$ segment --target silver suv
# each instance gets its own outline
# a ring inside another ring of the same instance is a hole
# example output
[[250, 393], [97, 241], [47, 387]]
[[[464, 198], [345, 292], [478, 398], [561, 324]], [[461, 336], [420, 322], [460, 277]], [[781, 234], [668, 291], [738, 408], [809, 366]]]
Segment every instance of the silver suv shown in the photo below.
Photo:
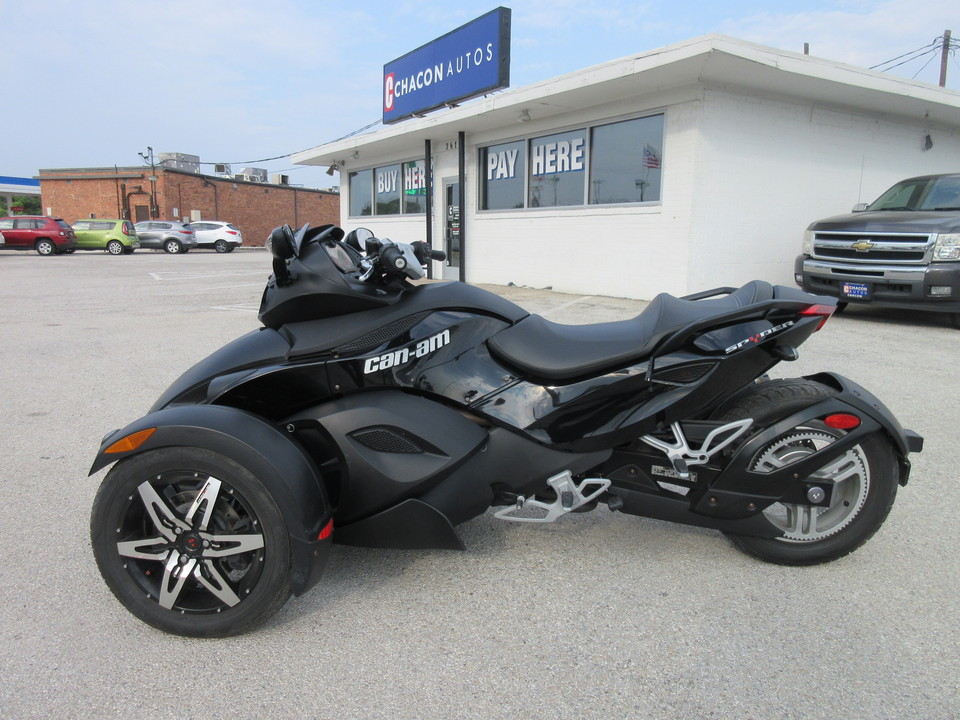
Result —
[[162, 249], [171, 254], [184, 253], [197, 247], [195, 232], [181, 222], [149, 220], [136, 223], [134, 227], [142, 248]]

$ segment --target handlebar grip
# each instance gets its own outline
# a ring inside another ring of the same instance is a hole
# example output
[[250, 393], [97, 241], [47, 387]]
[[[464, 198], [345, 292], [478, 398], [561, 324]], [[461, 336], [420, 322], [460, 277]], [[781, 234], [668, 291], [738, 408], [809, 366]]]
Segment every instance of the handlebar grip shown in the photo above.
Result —
[[432, 249], [428, 244], [422, 241], [414, 241], [411, 245], [418, 260], [424, 266], [428, 261], [433, 260], [441, 261], [446, 259], [446, 254], [442, 251]]
[[402, 273], [407, 267], [407, 262], [403, 255], [402, 251], [394, 245], [391, 244], [382, 248], [380, 252], [380, 258], [381, 264], [386, 272], [398, 272]]

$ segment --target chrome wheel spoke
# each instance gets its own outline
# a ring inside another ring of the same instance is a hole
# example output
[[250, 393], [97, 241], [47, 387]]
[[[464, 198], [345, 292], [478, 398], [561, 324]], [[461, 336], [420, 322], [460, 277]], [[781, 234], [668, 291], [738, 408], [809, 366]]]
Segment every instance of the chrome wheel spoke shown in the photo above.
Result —
[[175, 513], [160, 496], [149, 482], [145, 481], [137, 489], [149, 516], [157, 529], [165, 539], [172, 542], [180, 532], [189, 530], [189, 526], [177, 517]]
[[193, 572], [193, 576], [208, 590], [215, 596], [227, 605], [232, 607], [239, 603], [240, 599], [215, 567], [213, 563], [205, 559], [202, 563], [197, 565]]
[[190, 558], [181, 563], [179, 555], [175, 552], [171, 552], [164, 569], [159, 604], [166, 609], [172, 609], [178, 598], [186, 581], [190, 576], [197, 563], [196, 559]]
[[162, 562], [166, 560], [170, 551], [168, 539], [162, 537], [149, 538], [138, 540], [118, 542], [117, 545], [119, 554], [122, 556], [136, 559], [153, 560]]
[[[191, 526], [201, 531], [208, 529], [210, 519], [222, 485], [221, 481], [213, 477], [209, 477], [186, 514], [186, 520]], [[199, 524], [197, 518], [200, 513]]]
[[224, 557], [245, 553], [264, 547], [264, 540], [262, 534], [242, 534], [238, 535], [217, 535], [203, 536], [205, 540], [209, 540], [210, 545], [203, 551], [203, 558]]

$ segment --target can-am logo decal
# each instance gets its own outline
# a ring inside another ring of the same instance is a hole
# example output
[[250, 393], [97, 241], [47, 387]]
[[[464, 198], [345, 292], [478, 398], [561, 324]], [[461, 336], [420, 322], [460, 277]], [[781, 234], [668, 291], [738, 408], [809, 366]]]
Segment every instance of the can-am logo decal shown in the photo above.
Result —
[[418, 342], [414, 345], [369, 358], [364, 363], [364, 374], [385, 370], [407, 363], [412, 359], [422, 358], [449, 344], [451, 340], [450, 330], [449, 329]]
[[770, 336], [795, 324], [795, 321], [791, 320], [763, 331], [757, 334], [751, 336], [735, 344], [730, 346], [725, 349], [725, 354], [729, 354], [751, 344], [755, 344]]

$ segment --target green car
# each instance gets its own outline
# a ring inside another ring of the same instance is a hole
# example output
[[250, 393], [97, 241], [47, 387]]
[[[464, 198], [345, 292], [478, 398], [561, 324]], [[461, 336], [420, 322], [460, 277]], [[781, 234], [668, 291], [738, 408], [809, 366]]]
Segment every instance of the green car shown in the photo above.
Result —
[[76, 236], [76, 243], [75, 248], [79, 250], [105, 250], [113, 255], [128, 254], [141, 247], [132, 222], [128, 220], [110, 219], [82, 219], [71, 224]]

